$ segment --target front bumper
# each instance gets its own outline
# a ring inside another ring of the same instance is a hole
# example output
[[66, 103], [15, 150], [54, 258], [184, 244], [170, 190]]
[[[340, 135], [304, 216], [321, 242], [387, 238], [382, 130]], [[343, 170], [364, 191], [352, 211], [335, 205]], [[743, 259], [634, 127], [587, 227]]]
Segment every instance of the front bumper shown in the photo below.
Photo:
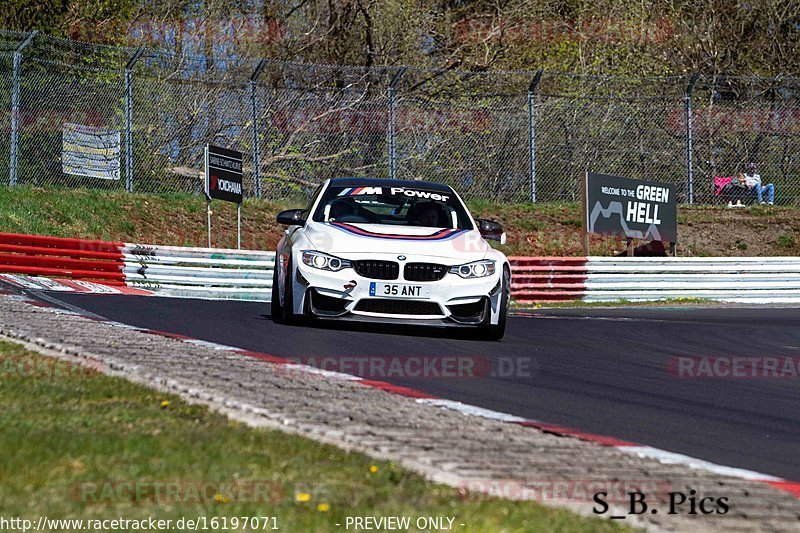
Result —
[[[477, 326], [496, 322], [494, 315], [500, 291], [501, 267], [494, 275], [475, 279], [467, 279], [448, 273], [441, 280], [425, 282], [404, 280], [402, 271], [397, 280], [378, 280], [359, 276], [352, 267], [335, 272], [312, 268], [301, 263], [297, 268], [295, 279], [296, 313], [309, 315], [320, 318], [415, 324]], [[370, 295], [370, 282], [418, 285], [427, 286], [430, 290], [430, 298], [383, 298]]]

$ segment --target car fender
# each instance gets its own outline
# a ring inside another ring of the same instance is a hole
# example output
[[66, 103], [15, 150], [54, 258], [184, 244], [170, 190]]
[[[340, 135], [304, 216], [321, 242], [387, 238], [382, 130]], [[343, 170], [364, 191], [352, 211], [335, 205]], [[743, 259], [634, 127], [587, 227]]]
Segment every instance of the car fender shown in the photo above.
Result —
[[[302, 251], [315, 248], [308, 238], [303, 227], [297, 227], [294, 231], [288, 232], [282, 240], [284, 245], [278, 248], [281, 252], [282, 267], [284, 276], [288, 276], [291, 281], [293, 310], [294, 314], [302, 314], [305, 308], [306, 286], [297, 280], [297, 276], [298, 266], [302, 260]], [[292, 271], [288, 270], [289, 261], [291, 257]], [[285, 296], [281, 295], [282, 302], [285, 302]]]
[[[506, 256], [498, 250], [491, 248], [487, 253], [486, 258], [491, 259], [496, 261], [498, 270], [501, 276], [500, 279], [502, 280], [503, 271], [508, 269], [509, 275], [509, 286], [511, 282], [511, 271], [510, 264]], [[498, 290], [495, 294], [490, 295], [490, 310], [491, 312], [490, 323], [494, 325], [498, 324], [500, 319], [501, 304], [502, 298], [502, 290]]]

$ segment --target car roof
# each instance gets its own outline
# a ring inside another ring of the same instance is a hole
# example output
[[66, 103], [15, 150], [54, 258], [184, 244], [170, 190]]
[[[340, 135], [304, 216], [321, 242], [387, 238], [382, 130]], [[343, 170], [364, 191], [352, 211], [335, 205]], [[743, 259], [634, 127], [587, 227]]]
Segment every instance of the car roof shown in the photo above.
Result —
[[389, 179], [367, 178], [334, 178], [330, 180], [330, 186], [335, 187], [358, 187], [362, 186], [381, 187], [404, 187], [422, 189], [433, 191], [449, 192], [453, 190], [449, 186], [433, 182], [418, 180], [405, 180]]

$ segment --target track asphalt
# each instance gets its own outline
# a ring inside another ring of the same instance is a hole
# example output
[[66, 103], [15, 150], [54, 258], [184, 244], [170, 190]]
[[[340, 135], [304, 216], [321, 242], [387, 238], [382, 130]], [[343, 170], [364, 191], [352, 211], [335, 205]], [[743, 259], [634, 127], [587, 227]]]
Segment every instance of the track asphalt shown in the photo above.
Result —
[[[509, 319], [506, 338], [498, 343], [479, 340], [461, 331], [335, 323], [303, 327], [274, 324], [269, 316], [269, 303], [200, 300], [114, 295], [51, 293], [47, 296], [117, 322], [267, 353], [424, 391], [433, 395], [510, 414], [644, 444], [722, 464], [800, 481], [800, 378], [784, 365], [791, 363], [796, 372], [800, 363], [800, 309], [755, 307], [605, 308], [577, 308], [524, 311]], [[778, 377], [768, 369], [762, 377], [733, 377], [760, 369], [766, 358], [749, 367], [744, 357], [779, 358]], [[441, 377], [440, 372], [447, 371], [456, 377]]]

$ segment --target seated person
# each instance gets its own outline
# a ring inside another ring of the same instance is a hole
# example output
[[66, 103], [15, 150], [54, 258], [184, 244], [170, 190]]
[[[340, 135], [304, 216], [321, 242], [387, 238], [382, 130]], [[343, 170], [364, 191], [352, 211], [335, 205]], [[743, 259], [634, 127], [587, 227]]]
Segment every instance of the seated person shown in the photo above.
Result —
[[774, 184], [770, 183], [766, 185], [762, 186], [761, 177], [757, 172], [755, 163], [752, 162], [748, 164], [748, 172], [744, 175], [746, 180], [746, 184], [748, 188], [756, 193], [758, 202], [761, 205], [765, 204], [762, 193], [767, 192], [767, 202], [770, 206], [774, 204], [774, 199], [775, 189]]
[[408, 214], [407, 218], [410, 225], [442, 228], [451, 226], [447, 222], [447, 216], [442, 206], [434, 202], [426, 202], [413, 205]]
[[731, 202], [735, 202], [735, 206], [743, 206], [752, 202], [755, 198], [755, 192], [747, 187], [745, 174], [739, 173], [736, 180], [732, 182], [729, 186], [728, 196], [730, 197], [729, 207], [733, 206]]
[[755, 198], [755, 193], [747, 188], [744, 174], [740, 173], [737, 178], [731, 178], [729, 183], [725, 184], [719, 192], [718, 195], [721, 200], [728, 202], [728, 207], [744, 207], [743, 202], [748, 202]]

